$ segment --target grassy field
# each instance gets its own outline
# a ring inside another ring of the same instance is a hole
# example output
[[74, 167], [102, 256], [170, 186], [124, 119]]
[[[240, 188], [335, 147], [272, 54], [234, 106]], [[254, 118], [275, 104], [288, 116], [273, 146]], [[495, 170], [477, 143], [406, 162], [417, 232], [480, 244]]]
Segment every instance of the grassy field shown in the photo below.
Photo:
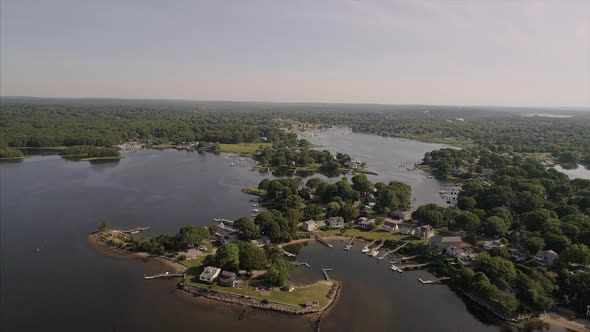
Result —
[[191, 267], [200, 266], [206, 256], [204, 255], [202, 256], [198, 256], [195, 258], [190, 260], [186, 260], [180, 261], [180, 263], [190, 268]]
[[192, 268], [187, 271], [187, 275], [184, 282], [189, 285], [242, 296], [263, 300], [265, 299], [272, 302], [290, 305], [298, 307], [304, 304], [308, 301], [317, 301], [321, 307], [325, 305], [329, 302], [327, 295], [333, 284], [333, 281], [320, 281], [310, 285], [302, 286], [296, 286], [294, 291], [290, 292], [286, 292], [276, 289], [272, 289], [269, 295], [263, 295], [255, 289], [256, 285], [260, 284], [260, 280], [243, 280], [240, 287], [227, 287], [216, 284], [207, 284], [199, 281], [198, 276], [203, 268]]
[[241, 154], [251, 154], [260, 149], [260, 148], [271, 147], [273, 143], [239, 143], [235, 144], [219, 144], [221, 153], [222, 152]]

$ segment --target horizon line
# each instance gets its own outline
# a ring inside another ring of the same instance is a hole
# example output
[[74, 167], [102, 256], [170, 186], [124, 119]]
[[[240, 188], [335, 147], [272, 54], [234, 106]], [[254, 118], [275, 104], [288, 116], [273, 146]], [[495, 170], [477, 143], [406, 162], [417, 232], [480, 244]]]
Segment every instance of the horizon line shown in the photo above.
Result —
[[0, 99], [7, 98], [47, 99], [83, 100], [107, 100], [144, 101], [193, 102], [210, 102], [219, 103], [223, 102], [230, 103], [242, 103], [293, 104], [314, 104], [337, 105], [355, 105], [378, 106], [414, 106], [437, 107], [470, 107], [493, 108], [536, 108], [557, 109], [561, 108], [578, 109], [583, 109], [590, 110], [590, 105], [584, 106], [525, 106], [503, 105], [460, 104], [432, 104], [410, 103], [387, 103], [365, 102], [342, 102], [310, 101], [272, 101], [250, 100], [231, 100], [209, 99], [189, 99], [167, 98], [133, 97], [73, 97], [39, 96], [27, 96], [5, 95], [0, 95]]

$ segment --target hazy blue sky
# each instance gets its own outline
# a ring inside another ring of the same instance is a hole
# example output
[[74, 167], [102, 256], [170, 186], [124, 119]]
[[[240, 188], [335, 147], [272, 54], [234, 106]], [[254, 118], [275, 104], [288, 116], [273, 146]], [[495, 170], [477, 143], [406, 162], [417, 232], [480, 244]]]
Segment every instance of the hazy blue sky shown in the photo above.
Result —
[[106, 1], [46, 1], [0, 0], [1, 95], [81, 97], [134, 97], [185, 99], [436, 104], [473, 105], [556, 106], [590, 106], [590, 0], [543, 1], [505, 0], [470, 1], [327, 1], [323, 0], [301, 1]]

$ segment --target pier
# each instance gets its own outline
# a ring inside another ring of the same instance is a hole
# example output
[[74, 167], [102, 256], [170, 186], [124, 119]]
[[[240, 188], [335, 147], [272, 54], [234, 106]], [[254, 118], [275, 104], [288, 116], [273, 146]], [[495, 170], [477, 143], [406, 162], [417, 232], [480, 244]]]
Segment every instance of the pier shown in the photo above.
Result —
[[213, 221], [220, 223], [226, 224], [232, 226], [234, 223], [234, 221], [222, 218], [213, 218]]
[[343, 249], [348, 251], [351, 250], [355, 239], [356, 239], [356, 235], [354, 235], [349, 241], [345, 248]]
[[146, 280], [157, 279], [171, 278], [178, 277], [184, 277], [184, 273], [174, 273], [164, 272], [166, 273], [162, 273], [153, 275], [144, 275], [144, 279]]
[[322, 244], [328, 247], [333, 248], [333, 245], [328, 242], [323, 238], [317, 234], [315, 234], [315, 239]]
[[397, 260], [391, 261], [392, 264], [396, 263], [405, 262], [405, 261], [414, 259], [420, 256], [418, 255], [412, 255], [414, 256], [410, 256], [402, 257]]
[[422, 263], [424, 264], [420, 264], [406, 265], [401, 267], [401, 269], [406, 270], [404, 271], [410, 270], [414, 270], [421, 269], [431, 264], [429, 263]]
[[395, 251], [391, 250], [389, 251], [388, 251], [383, 255], [379, 257], [376, 258], [379, 260], [381, 260], [388, 256], [390, 254], [394, 252]]
[[449, 277], [443, 277], [439, 278], [430, 280], [423, 280], [422, 278], [418, 278], [419, 281], [423, 284], [442, 284], [443, 282], [452, 279]]
[[328, 274], [329, 271], [333, 271], [335, 269], [331, 268], [327, 268], [329, 269], [322, 269], [322, 271], [324, 275], [325, 280], [329, 281], [330, 279], [329, 275]]
[[282, 248], [281, 249], [282, 253], [287, 256], [290, 257], [296, 257], [296, 255], [287, 251]]
[[150, 229], [150, 227], [138, 227], [136, 228], [122, 231], [122, 233], [136, 234], [140, 232], [145, 231]]
[[311, 265], [309, 263], [305, 262], [292, 262], [293, 265], [298, 266], [304, 266], [308, 268], [311, 268]]

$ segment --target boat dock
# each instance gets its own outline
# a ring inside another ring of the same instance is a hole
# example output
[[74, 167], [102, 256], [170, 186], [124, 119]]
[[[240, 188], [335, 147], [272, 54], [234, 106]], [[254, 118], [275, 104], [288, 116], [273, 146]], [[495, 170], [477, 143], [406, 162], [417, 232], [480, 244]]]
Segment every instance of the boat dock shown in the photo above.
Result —
[[309, 263], [305, 262], [292, 262], [293, 265], [298, 266], [304, 266], [308, 268], [311, 268], [311, 265]]
[[329, 269], [322, 269], [322, 271], [324, 275], [325, 280], [329, 281], [330, 279], [329, 274], [328, 276], [328, 271], [332, 271], [335, 269], [331, 268], [327, 268]]
[[391, 250], [389, 251], [388, 251], [383, 255], [379, 257], [376, 258], [379, 260], [381, 260], [388, 256], [390, 254], [394, 252], [395, 251]]
[[328, 247], [333, 248], [333, 245], [331, 244], [326, 240], [317, 234], [315, 234], [315, 239], [322, 244]]
[[150, 229], [150, 227], [138, 227], [136, 228], [122, 231], [122, 233], [136, 234], [140, 232], [145, 231]]
[[414, 259], [420, 256], [418, 255], [412, 255], [414, 256], [410, 256], [402, 257], [397, 260], [391, 261], [392, 265], [394, 263], [406, 262], [405, 261]]
[[356, 239], [356, 235], [354, 235], [349, 241], [345, 248], [343, 249], [348, 251], [351, 250], [355, 239]]
[[213, 221], [220, 223], [226, 224], [231, 226], [232, 225], [234, 224], [234, 221], [222, 218], [213, 218]]
[[400, 268], [406, 271], [409, 270], [413, 270], [422, 269], [422, 268], [427, 266], [431, 264], [429, 263], [424, 263], [422, 264], [405, 265]]
[[386, 240], [382, 240], [380, 244], [372, 250], [377, 251], [384, 245], [384, 241]]
[[445, 281], [450, 280], [450, 277], [441, 277], [443, 278], [439, 278], [431, 280], [423, 280], [422, 278], [418, 278], [419, 281], [423, 284], [441, 284]]
[[377, 240], [374, 240], [374, 241], [364, 246], [362, 250], [363, 253], [367, 253], [371, 250], [369, 248], [377, 242]]
[[282, 253], [287, 256], [290, 257], [296, 257], [296, 255], [287, 251], [282, 248], [281, 249]]
[[391, 270], [395, 271], [396, 272], [402, 273], [404, 271], [397, 266], [392, 264], [391, 266]]
[[166, 273], [162, 273], [153, 275], [144, 275], [144, 279], [147, 280], [156, 279], [169, 278], [180, 277], [184, 277], [184, 273], [174, 273], [164, 272]]

